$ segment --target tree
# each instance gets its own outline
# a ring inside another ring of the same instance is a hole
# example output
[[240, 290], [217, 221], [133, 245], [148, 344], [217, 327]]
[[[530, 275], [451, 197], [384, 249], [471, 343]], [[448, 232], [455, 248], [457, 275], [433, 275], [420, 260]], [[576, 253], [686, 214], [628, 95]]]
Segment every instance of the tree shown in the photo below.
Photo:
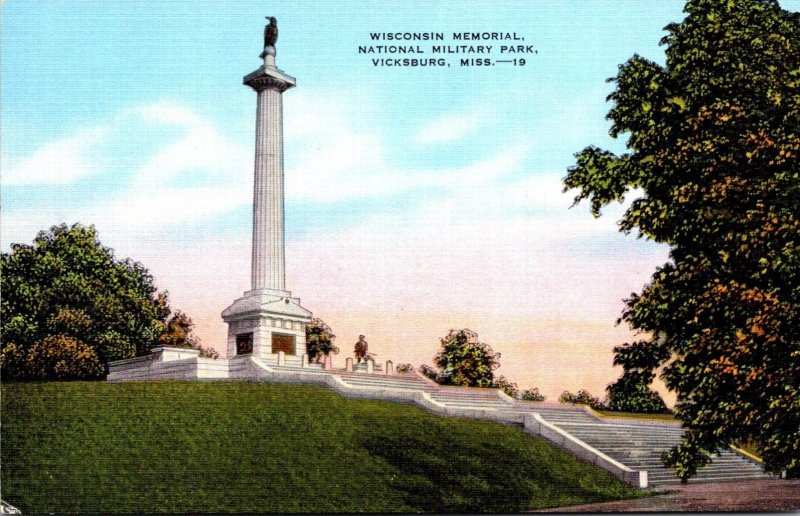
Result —
[[653, 350], [647, 341], [642, 341], [614, 348], [615, 357], [614, 364], [623, 366], [624, 370], [623, 375], [615, 382], [606, 387], [607, 394], [606, 403], [609, 409], [615, 411], [645, 413], [666, 413], [670, 412], [660, 395], [650, 388], [652, 381], [655, 377], [653, 370], [663, 360], [669, 357], [663, 356], [663, 350]]
[[3, 377], [9, 379], [100, 379], [107, 375], [107, 362], [146, 354], [155, 346], [166, 329], [170, 311], [167, 293], [159, 293], [153, 283], [153, 278], [144, 266], [129, 259], [116, 260], [112, 250], [99, 244], [95, 228], [76, 224], [71, 227], [63, 224], [39, 233], [32, 245], [12, 244], [10, 252], [0, 254], [0, 265], [3, 299], [1, 310], [3, 341], [0, 357]]
[[489, 345], [478, 341], [477, 334], [468, 330], [451, 330], [446, 337], [441, 339], [441, 349], [434, 358], [434, 362], [438, 371], [433, 369], [426, 365], [421, 366], [420, 372], [440, 384], [479, 387], [493, 387], [495, 382], [493, 371], [499, 367], [500, 353], [494, 353]]
[[774, 0], [688, 0], [685, 20], [667, 26], [665, 67], [636, 55], [618, 69], [609, 115], [612, 137], [627, 134], [627, 152], [619, 155], [593, 147], [582, 150], [564, 180], [565, 189], [578, 188], [576, 203], [587, 198], [596, 217], [609, 202], [619, 201], [633, 189], [640, 193], [620, 220], [620, 230], [670, 245], [670, 257], [640, 293], [629, 296], [620, 320], [650, 337], [639, 345], [655, 357], [654, 367], [666, 366], [660, 376], [677, 396], [675, 411], [686, 427], [683, 442], [665, 458], [685, 481], [708, 460], [708, 455], [734, 443], [755, 443], [768, 471], [800, 472], [800, 164], [800, 15], [782, 10]]
[[526, 401], [536, 401], [538, 402], [546, 400], [546, 397], [540, 393], [538, 388], [535, 387], [524, 390], [519, 396], [519, 399]]
[[188, 315], [181, 311], [176, 311], [167, 321], [165, 330], [159, 337], [158, 342], [160, 346], [181, 347], [189, 347], [199, 350], [199, 357], [217, 359], [220, 355], [215, 349], [203, 346], [199, 338], [193, 332], [194, 323]]
[[310, 361], [320, 362], [327, 356], [331, 354], [338, 354], [339, 348], [333, 344], [336, 337], [329, 326], [325, 322], [318, 318], [313, 318], [310, 323], [306, 326], [306, 345], [308, 356]]

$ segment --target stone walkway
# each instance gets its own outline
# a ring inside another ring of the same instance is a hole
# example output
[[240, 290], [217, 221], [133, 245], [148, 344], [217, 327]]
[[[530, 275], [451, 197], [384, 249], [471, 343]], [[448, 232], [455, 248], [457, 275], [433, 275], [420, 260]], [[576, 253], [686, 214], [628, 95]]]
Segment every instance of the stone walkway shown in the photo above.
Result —
[[710, 511], [723, 512], [761, 512], [794, 511], [800, 510], [800, 480], [779, 480], [738, 481], [680, 485], [667, 487], [664, 494], [642, 499], [611, 502], [564, 507], [550, 509], [538, 512], [704, 512]]

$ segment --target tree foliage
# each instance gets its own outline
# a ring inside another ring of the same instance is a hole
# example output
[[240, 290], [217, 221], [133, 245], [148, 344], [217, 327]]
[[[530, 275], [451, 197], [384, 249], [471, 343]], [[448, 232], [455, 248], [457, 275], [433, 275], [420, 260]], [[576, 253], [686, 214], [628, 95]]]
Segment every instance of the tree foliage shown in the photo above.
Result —
[[525, 401], [545, 401], [546, 397], [541, 393], [537, 387], [526, 389], [519, 394], [519, 399]]
[[581, 389], [575, 394], [568, 391], [563, 391], [559, 397], [559, 402], [562, 403], [587, 405], [594, 409], [598, 409], [602, 410], [607, 408], [600, 400], [585, 389]]
[[420, 372], [440, 384], [477, 387], [492, 387], [496, 383], [493, 371], [499, 367], [500, 353], [495, 353], [489, 345], [478, 341], [477, 336], [468, 330], [451, 330], [446, 337], [441, 339], [441, 349], [434, 358], [435, 370], [426, 365], [421, 366]]
[[397, 373], [412, 373], [416, 370], [415, 369], [413, 365], [409, 363], [399, 363], [395, 369]]
[[327, 356], [331, 354], [338, 354], [339, 348], [333, 344], [336, 337], [333, 333], [331, 328], [322, 320], [314, 317], [306, 327], [306, 345], [308, 356], [310, 361], [320, 362]]
[[[627, 298], [621, 321], [653, 337], [640, 343], [638, 357], [652, 355], [653, 361], [635, 369], [642, 371], [665, 365], [662, 378], [677, 395], [675, 411], [687, 430], [682, 444], [666, 457], [684, 481], [705, 463], [707, 455], [736, 442], [755, 442], [768, 471], [800, 471], [800, 196], [800, 15], [784, 11], [772, 0], [688, 0], [685, 20], [667, 26], [665, 67], [636, 55], [618, 69], [609, 117], [612, 136], [627, 135], [627, 152], [619, 155], [591, 146], [580, 152], [564, 180], [565, 189], [578, 188], [576, 202], [587, 198], [596, 217], [609, 202], [622, 200], [633, 188], [642, 193], [625, 212], [619, 228], [670, 246], [670, 260], [657, 270], [642, 291]], [[639, 360], [622, 349], [616, 356], [623, 364]]]
[[501, 375], [501, 376], [495, 379], [490, 387], [501, 389], [504, 393], [512, 398], [517, 398], [519, 395], [519, 389], [517, 384], [510, 381]]
[[167, 293], [159, 293], [154, 285], [152, 276], [142, 265], [129, 259], [116, 260], [112, 250], [99, 244], [95, 228], [76, 224], [71, 227], [61, 224], [38, 234], [32, 245], [12, 244], [10, 252], [0, 255], [3, 300], [1, 309], [3, 341], [0, 357], [3, 377], [9, 379], [95, 379], [106, 377], [108, 362], [146, 354], [164, 338], [174, 343], [188, 338], [191, 320], [182, 338], [176, 332], [185, 314], [167, 323], [170, 312]]
[[624, 370], [623, 375], [615, 382], [607, 386], [606, 404], [610, 410], [615, 411], [645, 413], [666, 413], [670, 412], [660, 395], [650, 387], [655, 376], [653, 370], [657, 365], [668, 357], [663, 355], [663, 350], [653, 350], [647, 341], [641, 341], [613, 348], [615, 356], [614, 364], [623, 366]]
[[193, 332], [194, 323], [190, 317], [183, 312], [178, 310], [167, 320], [165, 330], [159, 337], [159, 346], [180, 347], [189, 347], [199, 350], [199, 357], [218, 359], [220, 354], [213, 348], [203, 346], [199, 338]]

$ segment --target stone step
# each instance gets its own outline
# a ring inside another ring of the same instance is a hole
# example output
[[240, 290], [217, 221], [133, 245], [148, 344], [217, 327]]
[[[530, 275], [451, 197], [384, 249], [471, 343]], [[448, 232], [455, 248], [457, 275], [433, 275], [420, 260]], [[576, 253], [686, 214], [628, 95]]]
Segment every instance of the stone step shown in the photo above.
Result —
[[[681, 440], [681, 434], [656, 433], [650, 434], [642, 432], [629, 432], [621, 433], [617, 431], [601, 428], [597, 428], [588, 430], [584, 429], [563, 428], [577, 435], [596, 436], [604, 439], [620, 441], [624, 442], [627, 439], [632, 439], [652, 441], [677, 442]], [[562, 426], [567, 427], [570, 423], [566, 423]]]
[[326, 375], [330, 373], [320, 369], [308, 368], [285, 366], [271, 366], [273, 370], [277, 372], [292, 373], [306, 373], [320, 375]]
[[658, 434], [650, 435], [639, 432], [631, 432], [626, 434], [622, 434], [614, 432], [607, 432], [601, 428], [594, 429], [589, 431], [585, 430], [575, 430], [567, 427], [570, 423], [563, 423], [558, 426], [573, 435], [587, 437], [591, 439], [602, 440], [609, 442], [619, 442], [623, 443], [633, 441], [632, 440], [652, 443], [656, 442], [673, 443], [677, 443], [681, 441], [681, 435]]
[[622, 439], [634, 436], [641, 438], [676, 440], [681, 440], [682, 433], [672, 432], [647, 432], [635, 430], [620, 431], [620, 429], [606, 428], [601, 425], [588, 427], [580, 427], [581, 423], [571, 421], [564, 423], [564, 429], [577, 434], [590, 435], [601, 435], [610, 438]]
[[[751, 463], [742, 459], [730, 458], [732, 459], [727, 459], [723, 462], [718, 462], [716, 461], [706, 466], [708, 468], [729, 467], [727, 466], [736, 467], [752, 467], [758, 470], [762, 469], [759, 465]], [[657, 459], [635, 460], [629, 460], [625, 464], [634, 464], [638, 467], [645, 468], [651, 468], [655, 469], [662, 468], [666, 469], [662, 461]]]
[[436, 388], [425, 381], [421, 379], [411, 377], [407, 378], [402, 375], [396, 375], [374, 374], [339, 371], [335, 371], [333, 372], [344, 379], [351, 378], [357, 378], [361, 379], [366, 378], [380, 380], [390, 380], [396, 382], [409, 383], [407, 384]]
[[666, 450], [671, 449], [671, 447], [678, 444], [678, 442], [662, 442], [638, 440], [631, 440], [627, 442], [623, 442], [615, 443], [600, 439], [585, 438], [580, 436], [575, 436], [582, 440], [608, 451], [642, 450], [644, 449], [657, 450]]
[[431, 397], [438, 402], [443, 403], [447, 405], [458, 406], [488, 406], [500, 408], [504, 408], [505, 405], [501, 402], [496, 401], [468, 400], [456, 400], [444, 399], [437, 397], [432, 394]]
[[527, 414], [539, 413], [546, 421], [556, 424], [574, 422], [590, 421], [586, 417], [590, 417], [592, 416], [570, 415], [558, 415], [544, 414], [540, 412], [531, 410], [522, 410], [515, 408], [507, 408], [506, 411], [510, 413]]
[[507, 407], [510, 405], [497, 397], [480, 397], [458, 396], [453, 396], [441, 393], [441, 392], [435, 390], [431, 391], [431, 395], [438, 400], [460, 402], [491, 402], [501, 404]]
[[646, 435], [681, 435], [684, 431], [679, 427], [667, 427], [653, 426], [653, 427], [629, 425], [623, 425], [605, 422], [601, 420], [596, 420], [592, 423], [580, 424], [575, 424], [575, 430], [585, 430], [589, 431], [593, 428], [600, 428], [610, 432], [618, 432], [622, 433], [629, 432], [634, 432]]
[[347, 373], [337, 373], [342, 379], [367, 379], [379, 381], [390, 381], [410, 385], [430, 387], [425, 381], [416, 381], [403, 379], [393, 375], [358, 373], [345, 372]]
[[406, 382], [397, 382], [390, 379], [369, 378], [347, 377], [342, 377], [343, 381], [349, 384], [354, 385], [370, 386], [386, 388], [398, 388], [423, 391], [429, 391], [428, 387], [424, 385], [413, 384]]
[[[725, 472], [709, 474], [703, 474], [698, 470], [698, 475], [689, 480], [692, 482], [707, 482], [723, 480], [742, 479], [753, 479], [770, 478], [769, 476], [762, 473], [730, 472]], [[653, 484], [661, 484], [671, 482], [677, 483], [681, 480], [673, 473], [666, 475], [654, 475], [648, 470], [648, 480]]]

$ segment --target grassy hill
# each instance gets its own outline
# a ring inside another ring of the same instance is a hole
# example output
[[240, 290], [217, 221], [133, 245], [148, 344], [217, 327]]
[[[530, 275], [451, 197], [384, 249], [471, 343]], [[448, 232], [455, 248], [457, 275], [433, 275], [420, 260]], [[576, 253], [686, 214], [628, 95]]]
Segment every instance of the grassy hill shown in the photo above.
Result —
[[161, 382], [117, 384], [73, 383], [2, 384], [2, 498], [26, 512], [138, 512], [261, 512], [514, 511], [642, 496], [609, 475], [513, 427], [488, 422], [437, 417], [412, 406], [385, 402], [347, 400], [321, 387], [250, 383]]

